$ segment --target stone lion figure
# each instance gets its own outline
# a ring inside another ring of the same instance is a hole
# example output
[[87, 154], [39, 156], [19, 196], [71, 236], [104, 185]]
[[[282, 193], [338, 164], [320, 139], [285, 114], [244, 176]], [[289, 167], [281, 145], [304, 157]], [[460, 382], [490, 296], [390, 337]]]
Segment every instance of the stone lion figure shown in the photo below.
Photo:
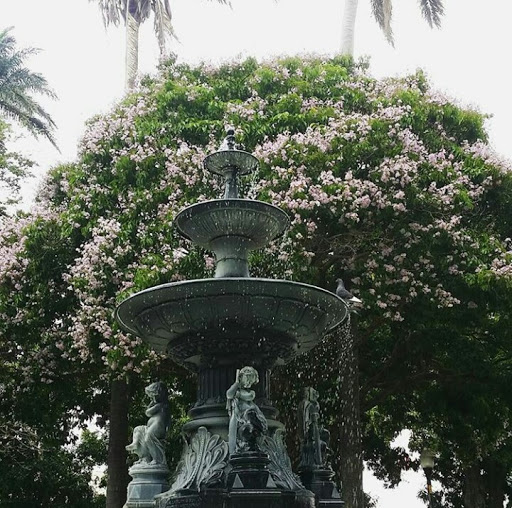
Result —
[[139, 459], [135, 464], [166, 465], [165, 448], [165, 438], [170, 425], [170, 416], [167, 386], [162, 382], [158, 381], [146, 387], [145, 392], [150, 401], [145, 412], [149, 418], [147, 424], [136, 427], [133, 432], [133, 442], [125, 447], [127, 450], [138, 455]]

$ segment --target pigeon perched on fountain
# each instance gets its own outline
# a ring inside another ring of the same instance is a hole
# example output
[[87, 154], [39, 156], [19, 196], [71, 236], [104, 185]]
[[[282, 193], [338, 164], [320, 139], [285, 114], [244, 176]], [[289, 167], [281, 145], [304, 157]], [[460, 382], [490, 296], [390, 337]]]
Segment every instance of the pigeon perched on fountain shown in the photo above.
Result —
[[343, 281], [340, 277], [336, 280], [337, 286], [335, 294], [344, 300], [348, 304], [352, 306], [353, 305], [361, 304], [363, 301], [356, 297], [346, 289]]

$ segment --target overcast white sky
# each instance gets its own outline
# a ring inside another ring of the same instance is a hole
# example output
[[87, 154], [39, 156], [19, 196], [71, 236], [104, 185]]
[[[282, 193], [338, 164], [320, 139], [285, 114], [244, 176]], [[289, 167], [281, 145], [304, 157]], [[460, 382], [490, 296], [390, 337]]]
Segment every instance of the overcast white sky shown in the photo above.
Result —
[[[394, 0], [394, 28], [396, 43], [394, 50], [387, 44], [370, 14], [370, 0], [360, 0], [356, 29], [355, 54], [371, 56], [371, 73], [378, 77], [403, 74], [421, 68], [426, 71], [435, 87], [493, 117], [488, 122], [491, 143], [501, 154], [511, 157], [510, 124], [512, 117], [510, 50], [512, 46], [512, 3], [508, 0], [445, 0], [446, 12], [441, 30], [431, 30], [421, 18], [417, 0]], [[121, 28], [104, 29], [97, 3], [83, 0], [0, 0], [0, 29], [11, 25], [19, 47], [41, 47], [41, 53], [30, 60], [30, 67], [44, 74], [60, 98], [57, 102], [43, 102], [58, 125], [57, 139], [61, 155], [47, 141], [36, 141], [28, 135], [17, 141], [16, 147], [37, 162], [39, 176], [55, 163], [73, 160], [76, 155], [76, 145], [84, 129], [84, 121], [95, 114], [107, 111], [122, 95], [124, 82], [124, 34]], [[180, 40], [172, 49], [183, 60], [191, 62], [231, 59], [240, 55], [261, 57], [302, 53], [335, 54], [339, 48], [343, 0], [231, 0], [232, 9], [208, 0], [171, 0], [175, 28]], [[382, 491], [368, 479], [367, 488], [378, 495], [380, 508], [425, 506], [415, 498], [423, 479], [420, 475], [411, 475], [399, 491]], [[141, 30], [140, 67], [142, 72], [154, 72], [158, 54], [150, 21]], [[26, 185], [25, 195], [31, 197], [33, 185]]]

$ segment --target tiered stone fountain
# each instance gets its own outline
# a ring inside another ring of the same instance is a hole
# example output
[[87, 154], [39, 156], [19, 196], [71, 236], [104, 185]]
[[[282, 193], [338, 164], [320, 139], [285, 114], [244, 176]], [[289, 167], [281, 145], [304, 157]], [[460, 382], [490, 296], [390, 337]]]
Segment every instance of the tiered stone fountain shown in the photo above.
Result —
[[[249, 272], [248, 255], [251, 250], [262, 248], [284, 233], [289, 223], [288, 215], [279, 208], [264, 202], [238, 198], [238, 178], [255, 170], [259, 162], [254, 156], [235, 147], [233, 131], [229, 131], [222, 148], [204, 159], [206, 169], [225, 178], [224, 198], [195, 204], [181, 211], [174, 220], [178, 231], [193, 243], [214, 252], [216, 261], [215, 278], [192, 280], [160, 285], [135, 294], [120, 304], [115, 315], [124, 329], [140, 337], [159, 352], [164, 352], [177, 362], [198, 374], [198, 400], [189, 413], [190, 419], [182, 428], [188, 442], [170, 490], [156, 497], [153, 505], [133, 502], [130, 506], [180, 507], [185, 506], [234, 506], [247, 503], [251, 506], [314, 506], [315, 498], [292, 472], [283, 437], [283, 426], [277, 419], [277, 411], [270, 402], [270, 373], [274, 366], [284, 364], [315, 346], [324, 335], [342, 323], [349, 313], [345, 302], [335, 294], [314, 286], [283, 280], [252, 278]], [[226, 408], [226, 392], [234, 382], [238, 368], [252, 365], [259, 375], [255, 401], [268, 421], [268, 435], [263, 438], [262, 449], [268, 458], [254, 467], [265, 484], [244, 485], [240, 480], [229, 479], [233, 465], [227, 445], [229, 417]], [[333, 499], [334, 506], [341, 506], [341, 501]]]

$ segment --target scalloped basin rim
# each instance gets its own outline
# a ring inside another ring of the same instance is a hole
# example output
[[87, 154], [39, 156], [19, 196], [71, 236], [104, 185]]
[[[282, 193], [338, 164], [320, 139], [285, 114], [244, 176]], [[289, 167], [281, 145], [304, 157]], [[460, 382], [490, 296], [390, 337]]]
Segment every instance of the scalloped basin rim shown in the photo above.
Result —
[[[227, 150], [220, 150], [207, 155], [203, 161], [203, 166], [209, 171], [218, 175], [223, 176], [226, 169], [236, 168], [239, 175], [245, 175], [249, 174], [259, 167], [259, 160], [252, 154], [243, 150], [233, 149], [229, 149]], [[241, 160], [244, 164], [240, 165]]]
[[[192, 204], [178, 213], [173, 221], [180, 234], [193, 242], [205, 247], [212, 238], [229, 235], [240, 236], [244, 231], [253, 241], [252, 249], [263, 247], [270, 241], [282, 235], [290, 225], [290, 219], [287, 213], [277, 206], [261, 201], [239, 198], [232, 198], [228, 199], [218, 199]], [[232, 224], [230, 232], [229, 222]]]
[[192, 279], [165, 283], [142, 290], [129, 296], [116, 307], [118, 308], [136, 296], [171, 287], [180, 287], [197, 285], [226, 283], [230, 285], [248, 284], [283, 285], [306, 289], [326, 295], [340, 301], [346, 306], [344, 300], [332, 292], [320, 287], [305, 283], [283, 279], [272, 279], [252, 277], [247, 278], [242, 277], [238, 278], [222, 278]]
[[263, 297], [270, 297], [280, 300], [293, 299], [301, 302], [306, 306], [313, 304], [323, 307], [325, 313], [335, 317], [328, 320], [333, 323], [324, 330], [324, 334], [339, 326], [345, 319], [348, 313], [347, 303], [335, 294], [322, 288], [304, 283], [278, 279], [248, 278], [213, 278], [209, 279], [198, 279], [168, 283], [146, 289], [132, 295], [119, 304], [115, 310], [115, 317], [124, 330], [137, 335], [136, 326], [137, 317], [144, 312], [172, 302], [184, 302], [188, 299], [203, 297], [224, 297], [228, 295]]
[[218, 198], [209, 200], [197, 202], [187, 206], [179, 212], [174, 220], [180, 215], [185, 214], [193, 208], [205, 207], [207, 208], [216, 204], [226, 204], [226, 207], [233, 206], [241, 208], [243, 207], [250, 208], [272, 208], [279, 214], [286, 216], [288, 219], [288, 214], [282, 209], [273, 204], [258, 200], [243, 198]]
[[195, 203], [188, 206], [178, 213], [173, 220], [174, 224], [182, 220], [190, 220], [192, 216], [200, 212], [204, 212], [210, 209], [235, 209], [241, 211], [245, 209], [261, 211], [271, 211], [276, 217], [276, 219], [280, 219], [289, 224], [290, 218], [286, 212], [280, 208], [272, 204], [263, 201], [240, 198], [230, 198], [226, 199], [222, 198]]

